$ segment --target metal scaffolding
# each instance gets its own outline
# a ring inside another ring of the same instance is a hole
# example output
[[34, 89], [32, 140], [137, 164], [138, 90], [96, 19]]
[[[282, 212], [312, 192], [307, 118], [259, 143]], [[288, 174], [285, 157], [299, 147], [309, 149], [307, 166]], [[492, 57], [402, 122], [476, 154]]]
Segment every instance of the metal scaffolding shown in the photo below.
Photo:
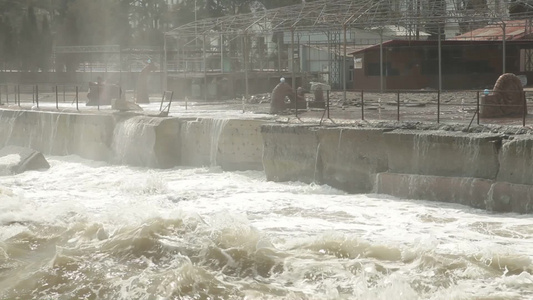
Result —
[[[296, 78], [325, 75], [316, 79], [327, 82], [337, 89], [347, 91], [347, 56], [353, 50], [364, 45], [379, 45], [388, 40], [395, 39], [420, 40], [424, 39], [437, 41], [440, 49], [440, 41], [484, 26], [502, 27], [503, 56], [505, 61], [506, 21], [513, 19], [529, 19], [533, 13], [526, 12], [509, 15], [509, 1], [498, 0], [486, 1], [408, 0], [320, 0], [312, 2], [269, 10], [255, 11], [250, 13], [196, 21], [179, 27], [165, 33], [164, 54], [164, 69], [166, 78], [175, 77], [194, 77], [200, 74], [207, 88], [209, 74], [217, 73], [243, 74], [246, 94], [249, 90], [249, 77], [262, 73], [271, 73], [277, 76], [291, 76], [294, 89]], [[302, 46], [326, 49], [329, 62], [316, 72], [301, 67], [311, 65], [311, 55], [303, 55]]]
[[77, 55], [76, 63], [78, 64], [77, 69], [81, 68], [85, 64], [89, 66], [87, 68], [103, 69], [107, 72], [117, 72], [130, 71], [133, 69], [138, 71], [143, 68], [148, 60], [154, 60], [158, 65], [163, 63], [162, 58], [162, 51], [161, 47], [152, 47], [146, 46], [131, 48], [122, 48], [118, 45], [86, 45], [82, 46], [55, 46], [53, 49], [53, 57], [54, 63], [60, 56], [67, 55]]

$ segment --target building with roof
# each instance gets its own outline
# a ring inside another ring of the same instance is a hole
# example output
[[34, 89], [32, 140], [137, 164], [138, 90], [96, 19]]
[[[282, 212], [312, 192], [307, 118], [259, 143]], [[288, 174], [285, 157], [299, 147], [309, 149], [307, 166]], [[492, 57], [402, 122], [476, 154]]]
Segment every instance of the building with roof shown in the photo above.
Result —
[[[294, 88], [303, 85], [307, 79], [323, 81], [336, 89], [348, 90], [352, 81], [355, 88], [395, 89], [400, 88], [463, 88], [468, 80], [472, 81], [468, 86], [485, 85], [502, 72], [520, 69], [520, 53], [511, 48], [511, 41], [468, 41], [446, 41], [446, 37], [454, 36], [467, 29], [509, 20], [508, 3], [501, 1], [454, 1], [368, 0], [317, 0], [287, 7], [195, 21], [179, 27], [165, 33], [164, 56], [164, 69], [167, 87], [180, 95], [187, 94], [191, 85], [207, 99], [210, 93], [216, 97], [221, 94], [216, 90], [220, 86], [231, 86], [234, 94], [247, 95], [251, 93], [271, 90], [283, 75]], [[360, 37], [369, 32], [376, 37], [372, 43], [362, 43]], [[355, 54], [355, 62], [346, 62], [350, 52]], [[392, 30], [400, 33], [390, 37], [386, 32]], [[477, 55], [488, 48], [483, 59]], [[472, 78], [480, 78], [475, 83]]]
[[472, 30], [466, 33], [449, 38], [449, 40], [478, 41], [500, 41], [504, 40], [508, 41], [513, 40], [524, 40], [531, 39], [533, 36], [532, 32], [533, 22], [531, 19], [522, 19], [520, 20], [509, 20], [496, 22], [477, 29]]
[[355, 60], [361, 61], [361, 65], [354, 70], [354, 82], [352, 86], [356, 89], [387, 90], [410, 89], [441, 89], [445, 90], [491, 88], [501, 74], [509, 72], [518, 75], [525, 75], [529, 82], [533, 82], [533, 44], [531, 30], [531, 20], [508, 20], [494, 23], [449, 39], [440, 41], [411, 41], [393, 40], [387, 41], [382, 44], [369, 47], [352, 52]]

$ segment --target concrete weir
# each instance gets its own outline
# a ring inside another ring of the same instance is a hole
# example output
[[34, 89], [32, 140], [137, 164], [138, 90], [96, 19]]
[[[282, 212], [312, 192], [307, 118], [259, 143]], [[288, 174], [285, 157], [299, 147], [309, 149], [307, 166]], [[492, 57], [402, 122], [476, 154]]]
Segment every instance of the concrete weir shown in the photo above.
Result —
[[263, 164], [268, 179], [281, 181], [290, 180], [328, 184], [352, 193], [364, 193], [375, 192], [413, 199], [422, 199], [463, 204], [492, 211], [526, 213], [533, 213], [533, 136], [517, 137], [510, 139], [498, 134], [489, 134], [454, 132], [343, 127], [328, 128], [281, 125], [263, 125], [262, 132], [264, 143]]
[[254, 120], [197, 118], [165, 118], [127, 113], [111, 113], [85, 114], [61, 112], [36, 111], [0, 110], [0, 139], [4, 143], [0, 146], [11, 145], [28, 147], [49, 155], [69, 155], [74, 154], [88, 159], [106, 161], [113, 163], [158, 168], [169, 168], [177, 166], [220, 166], [225, 170], [263, 170], [261, 161], [263, 146], [259, 128], [266, 121]]
[[267, 180], [313, 182], [330, 185], [351, 193], [381, 193], [407, 198], [459, 203], [482, 209], [505, 212], [532, 213], [533, 207], [533, 136], [526, 135], [510, 137], [499, 134], [488, 134], [455, 132], [352, 127], [327, 127], [303, 125], [280, 124], [266, 119], [230, 119], [175, 117], [164, 118], [125, 113], [87, 114], [60, 112], [7, 110], [0, 110], [0, 138], [4, 145], [26, 146], [49, 155], [78, 155], [84, 158], [122, 164], [159, 168], [169, 168], [177, 166], [219, 166], [224, 170], [264, 170]]

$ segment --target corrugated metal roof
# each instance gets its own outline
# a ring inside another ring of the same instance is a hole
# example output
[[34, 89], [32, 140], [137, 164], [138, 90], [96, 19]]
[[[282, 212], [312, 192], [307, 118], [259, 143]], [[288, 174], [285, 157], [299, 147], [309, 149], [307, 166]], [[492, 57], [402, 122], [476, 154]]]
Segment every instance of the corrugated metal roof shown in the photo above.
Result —
[[505, 40], [519, 40], [531, 36], [532, 28], [532, 20], [510, 20], [508, 21], [500, 22], [493, 24], [488, 25], [449, 39], [450, 40], [475, 40], [494, 41], [503, 40], [504, 33], [503, 26], [505, 24]]
[[[438, 44], [437, 40], [391, 40], [383, 42], [383, 48], [405, 47], [428, 46], [432, 46], [436, 47]], [[452, 46], [475, 45], [496, 45], [501, 44], [501, 41], [495, 40], [479, 39], [481, 40], [472, 40], [461, 39], [457, 40], [441, 40], [441, 47]], [[347, 54], [354, 55], [362, 53], [369, 51], [379, 50], [380, 46], [379, 43], [375, 45], [369, 46], [355, 51]], [[527, 45], [531, 44], [531, 41], [525, 40], [512, 40], [506, 43], [508, 44], [523, 45]]]
[[[413, 34], [411, 33], [413, 32], [409, 32], [406, 27], [402, 26], [386, 25], [381, 27], [384, 29], [383, 34], [384, 36], [399, 37], [407, 37]], [[426, 38], [430, 36], [430, 34], [423, 31], [419, 31], [418, 33], [419, 37], [424, 38]], [[378, 27], [372, 28], [377, 31], [381, 29]]]
[[[341, 45], [340, 49], [335, 48], [331, 48], [326, 46], [312, 45], [311, 46], [303, 45], [304, 46], [319, 50], [321, 51], [334, 53], [338, 55], [343, 56], [344, 52], [344, 49], [342, 45]], [[371, 45], [352, 45], [346, 46], [346, 50], [347, 56], [351, 56], [354, 53], [356, 53], [371, 47], [372, 47], [376, 46], [373, 44]], [[338, 51], [340, 50], [340, 54]]]

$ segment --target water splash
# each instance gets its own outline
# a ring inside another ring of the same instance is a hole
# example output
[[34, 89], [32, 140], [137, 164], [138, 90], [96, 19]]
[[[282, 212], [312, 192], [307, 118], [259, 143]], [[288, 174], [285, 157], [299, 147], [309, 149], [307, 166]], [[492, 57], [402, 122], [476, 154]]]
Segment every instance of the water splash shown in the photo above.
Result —
[[341, 149], [341, 145], [343, 132], [343, 128], [340, 128], [339, 131], [339, 135], [336, 154], [336, 159], [335, 163], [338, 164], [339, 162], [340, 153]]
[[191, 132], [191, 128], [194, 124], [198, 122], [198, 119], [194, 120], [187, 120], [185, 123], [185, 132], [186, 136], [189, 136]]
[[10, 145], [12, 142], [14, 129], [16, 125], [17, 118], [18, 118], [25, 112], [21, 111], [17, 111], [15, 112], [8, 112], [10, 113], [4, 112], [0, 113], [0, 121], [3, 125], [4, 126], [0, 126], [0, 135], [2, 138], [3, 143], [2, 146]]
[[319, 142], [317, 146], [315, 157], [315, 163], [314, 170], [313, 179], [315, 183], [319, 183], [321, 180], [321, 168], [320, 151], [321, 143]]
[[49, 126], [48, 130], [49, 134], [48, 138], [44, 137], [43, 142], [48, 144], [47, 149], [47, 153], [52, 154], [63, 154], [61, 153], [57, 153], [54, 151], [59, 138], [57, 132], [58, 134], [58, 126], [59, 128], [61, 114], [49, 113], [40, 114], [41, 128], [45, 129], [45, 123]]
[[427, 159], [428, 153], [432, 144], [429, 141], [431, 135], [421, 132], [423, 133], [418, 133], [414, 134], [414, 152], [411, 158], [416, 170], [420, 170], [420, 167], [424, 165], [424, 160]]
[[225, 126], [229, 121], [229, 119], [206, 119], [210, 124], [210, 166], [212, 167], [217, 166], [217, 157], [219, 150], [220, 145], [219, 144], [221, 136]]
[[378, 98], [378, 119], [381, 120], [381, 108], [382, 110], [381, 102], [381, 98]]
[[496, 204], [494, 197], [494, 192], [495, 184], [492, 184], [490, 187], [486, 197], [484, 200], [485, 208], [488, 210], [492, 210], [495, 208]]
[[155, 118], [137, 117], [130, 118], [116, 124], [113, 134], [112, 148], [114, 153], [114, 162], [122, 164], [129, 164], [137, 166], [152, 166], [157, 165], [157, 160], [154, 152], [156, 139], [155, 129], [153, 125]]
[[458, 148], [459, 152], [463, 153], [464, 157], [469, 157], [470, 161], [478, 161], [480, 153], [481, 148], [480, 141], [482, 137], [480, 135], [472, 136], [465, 135], [461, 135], [454, 139], [454, 147]]
[[51, 158], [53, 166], [46, 176], [28, 172], [14, 176], [0, 177], [0, 194], [0, 294], [7, 299], [159, 299], [173, 298], [230, 299], [402, 299], [527, 299], [533, 292], [533, 257], [530, 245], [533, 237], [532, 221], [529, 216], [492, 213], [452, 204], [398, 199], [379, 195], [348, 195], [326, 186], [269, 182], [261, 172], [215, 172], [211, 168], [159, 170], [107, 165], [73, 157]]

